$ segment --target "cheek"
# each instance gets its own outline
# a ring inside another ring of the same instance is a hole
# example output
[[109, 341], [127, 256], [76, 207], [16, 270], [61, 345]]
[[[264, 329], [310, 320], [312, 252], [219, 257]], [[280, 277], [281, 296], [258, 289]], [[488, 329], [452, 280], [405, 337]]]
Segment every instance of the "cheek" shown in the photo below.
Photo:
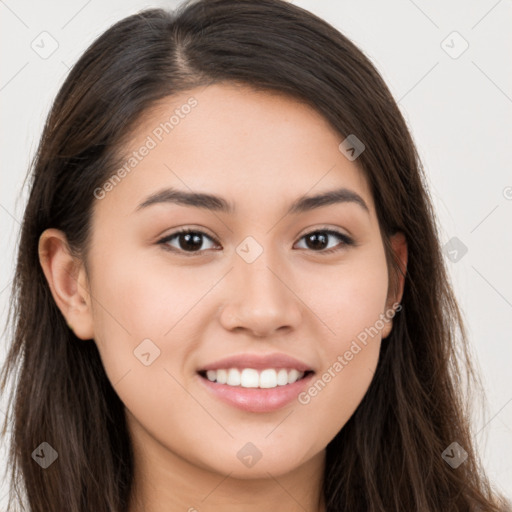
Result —
[[[93, 298], [95, 340], [98, 346], [106, 372], [113, 384], [128, 371], [135, 373], [145, 368], [142, 354], [150, 353], [149, 359], [170, 367], [166, 348], [172, 344], [173, 358], [171, 358], [174, 366], [184, 359], [179, 350], [185, 350], [184, 343], [171, 343], [178, 335], [185, 339], [190, 338], [182, 330], [187, 324], [187, 315], [201, 294], [187, 274], [177, 269], [170, 276], [167, 268], [167, 275], [151, 263], [150, 257], [143, 262], [133, 258], [123, 257], [122, 251], [101, 259], [101, 265], [96, 265], [92, 274], [93, 278], [91, 284]], [[191, 350], [192, 344], [187, 344], [186, 350]]]
[[324, 287], [325, 293], [317, 295], [314, 310], [329, 329], [323, 329], [324, 336], [320, 342], [323, 366], [315, 376], [311, 384], [299, 398], [299, 402], [316, 418], [324, 431], [328, 430], [334, 436], [350, 418], [363, 398], [372, 380], [378, 361], [381, 343], [382, 318], [381, 314], [385, 313], [388, 284], [387, 268], [383, 252], [377, 249], [366, 254], [361, 254], [357, 261], [340, 269], [335, 280], [333, 279]]
[[333, 439], [338, 432], [342, 429], [352, 416], [362, 401], [371, 383], [378, 359], [380, 344], [380, 339], [375, 339], [367, 346], [348, 343], [333, 357], [332, 362], [316, 374], [309, 387], [304, 390], [298, 397], [299, 407], [302, 407], [306, 418], [315, 418], [315, 422], [309, 422], [310, 431], [308, 435], [317, 440], [318, 447], [322, 447]]
[[97, 267], [93, 284], [94, 295], [97, 300], [95, 315], [95, 325], [102, 331], [107, 328], [125, 335], [129, 332], [134, 342], [139, 338], [162, 338], [193, 307], [199, 297], [211, 284], [196, 272], [163, 265], [161, 257], [127, 258], [120, 255], [103, 260], [101, 267]]
[[143, 264], [135, 259], [123, 259], [121, 255], [102, 259], [101, 267], [96, 266], [92, 287], [94, 299], [94, 318], [95, 338], [105, 371], [117, 394], [128, 410], [139, 418], [153, 418], [162, 430], [164, 424], [168, 436], [179, 435], [179, 423], [171, 421], [171, 411], [184, 410], [191, 405], [189, 398], [178, 383], [182, 381], [181, 375], [183, 364], [187, 359], [189, 353], [196, 346], [187, 315], [201, 294], [183, 271], [176, 270], [170, 275], [152, 265], [149, 257]]
[[321, 274], [321, 278], [317, 282], [317, 286], [304, 290], [309, 296], [309, 304], [327, 329], [322, 331], [327, 335], [326, 341], [322, 345], [326, 351], [326, 355], [333, 355], [333, 351], [347, 350], [347, 342], [355, 338], [362, 332], [374, 326], [379, 319], [379, 314], [384, 313], [388, 289], [388, 272], [383, 249], [378, 246], [374, 249], [357, 252], [344, 264]]

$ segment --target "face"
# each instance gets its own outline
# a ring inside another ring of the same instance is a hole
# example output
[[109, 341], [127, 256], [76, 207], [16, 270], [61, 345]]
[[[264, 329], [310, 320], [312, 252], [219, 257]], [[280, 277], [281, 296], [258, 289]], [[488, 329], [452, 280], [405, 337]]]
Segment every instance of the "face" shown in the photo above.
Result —
[[[196, 89], [168, 98], [143, 118], [126, 150], [127, 167], [96, 193], [86, 279], [89, 326], [76, 334], [94, 338], [110, 381], [126, 407], [129, 428], [135, 440], [158, 447], [159, 458], [173, 458], [209, 471], [241, 478], [275, 477], [322, 457], [326, 446], [352, 415], [366, 393], [377, 364], [381, 340], [391, 331], [390, 307], [400, 297], [391, 297], [384, 247], [369, 186], [361, 170], [338, 149], [343, 139], [315, 110], [286, 96], [223, 84]], [[304, 199], [338, 190], [337, 199], [325, 202]], [[222, 199], [205, 198], [177, 200], [177, 193], [214, 195]]]

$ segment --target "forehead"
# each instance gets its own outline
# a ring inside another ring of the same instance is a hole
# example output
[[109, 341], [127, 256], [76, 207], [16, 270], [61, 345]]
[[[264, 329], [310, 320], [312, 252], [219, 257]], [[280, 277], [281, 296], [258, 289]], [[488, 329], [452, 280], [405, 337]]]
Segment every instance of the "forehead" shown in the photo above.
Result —
[[122, 161], [129, 164], [123, 178], [108, 195], [112, 201], [121, 195], [132, 204], [166, 186], [188, 190], [205, 191], [228, 198], [237, 210], [245, 206], [268, 207], [273, 203], [289, 202], [301, 195], [311, 194], [344, 186], [363, 196], [369, 207], [373, 205], [371, 195], [363, 172], [356, 163], [347, 159], [339, 149], [343, 137], [312, 107], [294, 98], [271, 91], [257, 91], [247, 86], [225, 83], [196, 88], [162, 99], [138, 120], [125, 146]]

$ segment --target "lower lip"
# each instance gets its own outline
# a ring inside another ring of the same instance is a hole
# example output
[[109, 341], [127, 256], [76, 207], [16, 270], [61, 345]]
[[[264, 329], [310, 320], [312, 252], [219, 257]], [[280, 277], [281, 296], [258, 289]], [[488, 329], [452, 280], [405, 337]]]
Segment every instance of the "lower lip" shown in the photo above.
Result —
[[231, 386], [210, 381], [202, 376], [198, 375], [200, 380], [206, 388], [222, 401], [247, 412], [257, 412], [262, 413], [275, 411], [287, 405], [295, 400], [299, 394], [310, 382], [314, 374], [312, 373], [292, 384], [270, 388], [246, 388], [239, 386]]

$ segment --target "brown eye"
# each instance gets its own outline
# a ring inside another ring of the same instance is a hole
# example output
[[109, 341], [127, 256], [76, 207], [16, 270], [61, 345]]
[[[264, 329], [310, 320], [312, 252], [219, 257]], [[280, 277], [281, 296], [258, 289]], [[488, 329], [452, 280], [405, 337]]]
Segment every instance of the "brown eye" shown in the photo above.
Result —
[[[330, 253], [340, 250], [346, 246], [355, 245], [352, 239], [344, 234], [333, 230], [317, 230], [304, 235], [301, 239], [305, 239], [306, 249], [310, 249], [315, 252]], [[331, 237], [340, 239], [342, 243], [335, 244], [329, 246], [329, 240]]]
[[[217, 242], [208, 235], [201, 231], [185, 230], [181, 230], [165, 237], [158, 242], [158, 243], [162, 244], [167, 248], [172, 251], [187, 253], [200, 253], [206, 249], [203, 246], [205, 238], [215, 243]], [[177, 247], [169, 243], [175, 240], [177, 241]]]

